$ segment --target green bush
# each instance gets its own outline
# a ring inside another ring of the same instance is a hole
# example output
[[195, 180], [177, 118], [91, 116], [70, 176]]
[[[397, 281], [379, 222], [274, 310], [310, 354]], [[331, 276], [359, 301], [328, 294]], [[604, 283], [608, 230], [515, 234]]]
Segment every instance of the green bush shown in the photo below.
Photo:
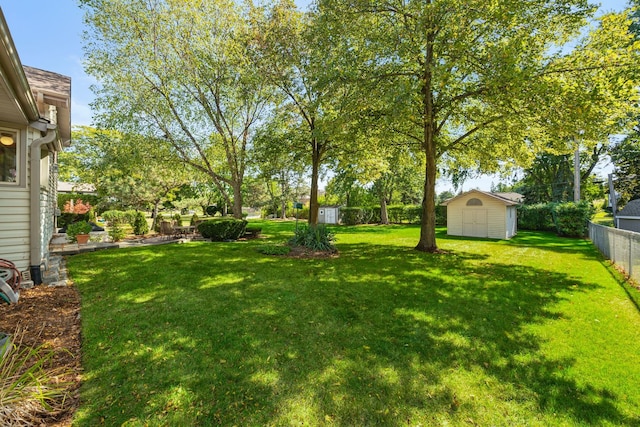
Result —
[[198, 230], [204, 238], [209, 238], [215, 241], [237, 240], [241, 237], [243, 237], [246, 231], [247, 221], [230, 218], [225, 218], [221, 219], [209, 220], [203, 222], [198, 225]]
[[314, 227], [307, 225], [303, 225], [297, 228], [295, 231], [294, 237], [290, 240], [290, 244], [294, 246], [302, 246], [317, 251], [333, 252], [336, 250], [332, 243], [335, 239], [335, 235], [325, 226], [322, 223]]
[[435, 210], [436, 218], [436, 225], [439, 226], [446, 226], [447, 224], [447, 206], [445, 206], [437, 205]]
[[93, 226], [86, 221], [79, 221], [68, 225], [66, 229], [67, 238], [72, 242], [77, 242], [77, 234], [89, 234], [92, 230]]
[[208, 216], [214, 216], [217, 214], [215, 213], [220, 213], [222, 216], [222, 209], [214, 205], [211, 205], [206, 207], [205, 212]]
[[555, 229], [553, 214], [553, 207], [556, 205], [552, 203], [545, 204], [541, 203], [539, 204], [518, 206], [517, 213], [518, 229], [534, 231], [550, 231]]
[[124, 229], [122, 228], [120, 223], [116, 222], [109, 228], [108, 233], [109, 237], [111, 238], [113, 242], [117, 242], [121, 240], [125, 237], [126, 234]]
[[159, 233], [160, 231], [160, 225], [163, 220], [164, 220], [164, 216], [160, 213], [157, 213], [157, 214], [154, 220], [153, 227], [154, 231]]
[[66, 227], [70, 224], [80, 221], [90, 221], [90, 216], [89, 212], [82, 214], [63, 212], [58, 218], [57, 223], [58, 227], [62, 228]]
[[362, 224], [379, 224], [381, 221], [381, 210], [380, 206], [371, 206], [367, 207], [363, 207], [361, 213], [362, 211]]
[[577, 237], [582, 237], [588, 235], [588, 222], [591, 218], [594, 212], [593, 204], [585, 201], [576, 203], [574, 202], [569, 202], [555, 205], [553, 212], [553, 217], [558, 235], [562, 236]]
[[191, 226], [196, 226], [198, 224], [199, 220], [199, 216], [195, 213], [194, 213], [191, 218], [190, 223]]
[[363, 223], [363, 213], [362, 208], [358, 207], [344, 207], [340, 209], [340, 220], [342, 224], [347, 225], [357, 225]]
[[143, 235], [149, 233], [149, 227], [145, 216], [143, 212], [137, 212], [135, 219], [132, 225], [133, 231], [135, 235]]
[[391, 223], [399, 224], [403, 221], [404, 213], [404, 206], [402, 205], [389, 205], [387, 208], [387, 212], [390, 224]]
[[119, 224], [119, 225], [123, 224], [132, 223], [135, 218], [131, 213], [123, 211], [117, 210], [111, 210], [103, 212], [102, 217], [111, 225]]
[[[416, 224], [420, 223], [422, 218], [423, 210], [421, 205], [406, 205], [403, 210], [404, 218], [406, 221], [412, 224]], [[437, 216], [437, 209], [436, 214]]]
[[177, 213], [172, 216], [172, 220], [174, 221], [176, 226], [181, 226], [183, 225], [182, 220], [182, 216], [178, 213]]

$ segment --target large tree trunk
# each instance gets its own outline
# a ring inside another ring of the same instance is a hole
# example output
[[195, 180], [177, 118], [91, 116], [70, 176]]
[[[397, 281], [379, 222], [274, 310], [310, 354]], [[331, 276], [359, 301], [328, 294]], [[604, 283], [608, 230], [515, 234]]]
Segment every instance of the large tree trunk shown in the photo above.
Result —
[[435, 226], [435, 189], [436, 173], [435, 150], [431, 153], [427, 153], [427, 157], [425, 174], [424, 195], [422, 203], [423, 213], [421, 222], [420, 239], [415, 249], [420, 251], [429, 252], [437, 252], [438, 250], [436, 243]]
[[233, 184], [234, 201], [233, 199], [233, 214], [234, 218], [238, 219], [242, 219], [242, 202], [241, 183], [235, 182]]
[[313, 142], [312, 161], [312, 172], [311, 183], [310, 202], [309, 225], [316, 226], [318, 222], [318, 190], [319, 172], [321, 156], [319, 144], [314, 138]]
[[386, 198], [383, 194], [380, 198], [381, 218], [381, 224], [389, 225], [389, 222], [387, 207], [387, 203]]
[[430, 36], [427, 46], [422, 91], [424, 111], [423, 112], [423, 124], [424, 128], [423, 141], [423, 147], [426, 159], [424, 188], [422, 205], [423, 211], [421, 222], [420, 239], [415, 249], [420, 251], [429, 252], [437, 252], [435, 229], [435, 188], [437, 172], [436, 157], [436, 134], [435, 113], [432, 88], [432, 77], [430, 68], [433, 62], [433, 36]]

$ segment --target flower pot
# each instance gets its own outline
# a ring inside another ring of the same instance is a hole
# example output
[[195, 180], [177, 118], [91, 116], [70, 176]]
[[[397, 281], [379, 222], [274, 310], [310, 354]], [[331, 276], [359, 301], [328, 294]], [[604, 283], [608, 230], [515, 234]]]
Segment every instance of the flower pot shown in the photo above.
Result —
[[77, 243], [80, 244], [87, 244], [89, 240], [90, 236], [89, 234], [77, 234], [76, 237]]

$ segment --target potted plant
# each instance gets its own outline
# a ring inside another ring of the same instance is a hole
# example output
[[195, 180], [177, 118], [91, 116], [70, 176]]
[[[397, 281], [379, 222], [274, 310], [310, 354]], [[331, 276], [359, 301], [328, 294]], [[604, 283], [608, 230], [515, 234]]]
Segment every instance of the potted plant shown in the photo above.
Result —
[[86, 244], [89, 239], [89, 234], [93, 227], [91, 224], [86, 221], [79, 221], [68, 225], [66, 230], [67, 236], [71, 242], [76, 242], [79, 244]]

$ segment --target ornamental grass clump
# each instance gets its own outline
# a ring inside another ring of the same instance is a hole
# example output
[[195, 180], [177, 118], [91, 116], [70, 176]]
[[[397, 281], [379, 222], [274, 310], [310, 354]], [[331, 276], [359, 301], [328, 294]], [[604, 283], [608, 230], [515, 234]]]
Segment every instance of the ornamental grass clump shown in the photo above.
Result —
[[289, 243], [293, 246], [302, 246], [315, 251], [331, 252], [335, 252], [337, 248], [332, 244], [335, 240], [335, 234], [330, 231], [325, 225], [321, 224], [314, 226], [302, 225], [295, 230], [294, 236]]
[[47, 350], [42, 346], [35, 347], [24, 345], [22, 341], [23, 335], [19, 328], [13, 336], [13, 342], [6, 340], [0, 349], [0, 426], [19, 426], [42, 425], [48, 416], [54, 415], [62, 409], [69, 392], [69, 383], [59, 379], [68, 373], [64, 369], [48, 368], [49, 363], [54, 355], [53, 351]]

